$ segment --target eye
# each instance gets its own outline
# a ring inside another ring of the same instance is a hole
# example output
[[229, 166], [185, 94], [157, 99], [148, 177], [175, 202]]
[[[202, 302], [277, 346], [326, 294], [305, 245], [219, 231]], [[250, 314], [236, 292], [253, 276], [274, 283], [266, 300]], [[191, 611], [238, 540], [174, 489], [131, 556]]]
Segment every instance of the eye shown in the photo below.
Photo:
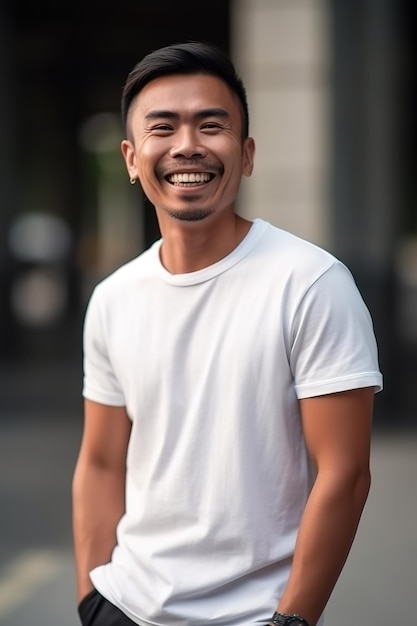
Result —
[[217, 122], [206, 122], [201, 126], [201, 130], [206, 131], [216, 132], [221, 130], [223, 128], [222, 125]]
[[152, 127], [151, 130], [154, 134], [165, 134], [172, 131], [173, 129], [171, 125], [161, 123]]

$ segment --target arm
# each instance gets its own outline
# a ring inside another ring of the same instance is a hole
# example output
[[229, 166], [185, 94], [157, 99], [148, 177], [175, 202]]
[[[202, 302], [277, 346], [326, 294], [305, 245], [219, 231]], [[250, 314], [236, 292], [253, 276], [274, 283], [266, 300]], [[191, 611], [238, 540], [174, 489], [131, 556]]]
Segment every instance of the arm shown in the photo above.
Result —
[[315, 624], [323, 611], [346, 560], [353, 541], [370, 486], [369, 459], [374, 390], [370, 387], [323, 396], [301, 399], [300, 406], [303, 429], [308, 452], [317, 471], [317, 476], [303, 514], [298, 534], [290, 576], [277, 610], [283, 613], [298, 613], [307, 619], [311, 625]]
[[93, 588], [89, 575], [90, 570], [99, 565], [108, 562], [116, 542], [116, 527], [125, 509], [125, 483], [126, 457], [131, 425], [124, 407], [113, 407], [86, 400], [84, 428], [81, 446], [73, 478], [72, 492], [73, 496], [73, 531], [77, 581], [77, 596], [79, 601]]

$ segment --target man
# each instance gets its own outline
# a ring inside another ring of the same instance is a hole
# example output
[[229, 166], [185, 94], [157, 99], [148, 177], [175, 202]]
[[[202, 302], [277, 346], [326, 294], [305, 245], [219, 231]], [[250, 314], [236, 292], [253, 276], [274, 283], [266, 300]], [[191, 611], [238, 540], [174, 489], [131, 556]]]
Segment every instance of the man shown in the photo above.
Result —
[[84, 346], [85, 429], [73, 481], [74, 533], [80, 617], [85, 626], [147, 625], [180, 626], [272, 624], [315, 626], [322, 623], [323, 611], [349, 552], [370, 486], [369, 453], [374, 392], [383, 387], [371, 319], [349, 271], [332, 254], [258, 219], [251, 222], [235, 214], [234, 205], [242, 177], [252, 174], [255, 147], [248, 133], [248, 108], [244, 87], [229, 60], [216, 48], [198, 43], [185, 43], [150, 52], [129, 74], [122, 95], [122, 113], [127, 135], [121, 146], [131, 183], [138, 179], [148, 199], [154, 205], [162, 239], [101, 282], [92, 294], [85, 321]]

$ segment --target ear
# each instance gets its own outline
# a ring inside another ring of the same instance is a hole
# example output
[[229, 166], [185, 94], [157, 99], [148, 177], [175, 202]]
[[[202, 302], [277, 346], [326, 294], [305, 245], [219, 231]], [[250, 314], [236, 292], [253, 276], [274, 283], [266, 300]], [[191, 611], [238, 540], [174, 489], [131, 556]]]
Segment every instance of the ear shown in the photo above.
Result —
[[121, 142], [121, 151], [124, 158], [127, 170], [130, 178], [134, 179], [138, 178], [136, 162], [136, 158], [135, 151], [133, 143], [129, 140], [126, 139]]
[[243, 149], [242, 170], [242, 174], [247, 177], [251, 176], [253, 169], [254, 164], [255, 148], [255, 143], [252, 137], [248, 137], [244, 140]]

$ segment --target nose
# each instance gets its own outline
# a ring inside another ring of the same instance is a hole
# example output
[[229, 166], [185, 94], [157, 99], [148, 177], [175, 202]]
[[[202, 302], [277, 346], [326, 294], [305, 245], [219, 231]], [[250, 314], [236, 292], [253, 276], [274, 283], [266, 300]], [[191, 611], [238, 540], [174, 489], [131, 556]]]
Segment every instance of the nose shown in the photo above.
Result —
[[174, 140], [173, 145], [170, 151], [170, 157], [175, 158], [181, 157], [184, 158], [200, 158], [206, 156], [206, 151], [200, 142], [198, 132], [187, 126], [178, 129], [174, 136]]

